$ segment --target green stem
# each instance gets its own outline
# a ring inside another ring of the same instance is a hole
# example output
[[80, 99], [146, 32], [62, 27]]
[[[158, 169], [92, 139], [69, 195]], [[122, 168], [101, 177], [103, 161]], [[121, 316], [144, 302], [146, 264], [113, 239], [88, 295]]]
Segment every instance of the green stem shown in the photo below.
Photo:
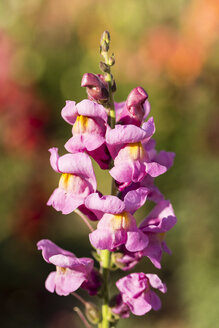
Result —
[[109, 291], [108, 286], [109, 272], [111, 257], [110, 251], [108, 250], [102, 250], [100, 255], [101, 257], [102, 273], [104, 282], [103, 283], [103, 296], [102, 315], [102, 324], [101, 328], [109, 328], [110, 311], [109, 310]]
[[[110, 326], [111, 313], [109, 305], [109, 289], [108, 284], [111, 261], [111, 254], [109, 250], [102, 250], [100, 253], [101, 260], [101, 264], [103, 280], [103, 293], [102, 316], [102, 321], [98, 328], [109, 328]], [[108, 84], [109, 88], [109, 98], [107, 106], [108, 110], [109, 119], [108, 121], [111, 128], [115, 128], [115, 111], [113, 95], [112, 88], [113, 82], [113, 78], [111, 74], [110, 67], [111, 66], [110, 62], [110, 58], [108, 54], [108, 49], [106, 46], [104, 50], [100, 52], [109, 68], [109, 71], [105, 75], [105, 80]], [[116, 195], [116, 187], [114, 179], [112, 179], [111, 190], [111, 195]], [[110, 38], [108, 32], [104, 35], [107, 39], [106, 43], [110, 43]], [[105, 42], [103, 37], [102, 41]]]

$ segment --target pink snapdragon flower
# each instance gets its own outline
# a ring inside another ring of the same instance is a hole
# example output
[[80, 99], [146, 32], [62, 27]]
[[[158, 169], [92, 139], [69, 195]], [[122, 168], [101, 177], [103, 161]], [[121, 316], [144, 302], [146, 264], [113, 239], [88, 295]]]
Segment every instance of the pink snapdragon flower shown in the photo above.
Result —
[[108, 148], [114, 160], [114, 167], [110, 171], [111, 176], [116, 180], [119, 186], [119, 190], [122, 190], [133, 182], [135, 183], [140, 182], [147, 174], [153, 177], [157, 177], [167, 171], [166, 167], [154, 161], [151, 161], [143, 144], [147, 144], [155, 131], [155, 128], [153, 118], [151, 118], [143, 124], [142, 128], [132, 125], [118, 125], [113, 129], [108, 128], [106, 134], [106, 140]]
[[164, 293], [166, 292], [166, 287], [159, 278], [156, 274], [132, 273], [117, 281], [116, 285], [119, 290], [120, 291], [123, 303], [128, 306], [131, 312], [136, 315], [144, 315], [152, 309], [156, 311], [161, 308], [161, 303], [160, 299], [156, 294], [151, 288], [152, 287]]
[[77, 208], [83, 205], [88, 195], [96, 191], [96, 180], [92, 165], [91, 159], [89, 157], [86, 153], [66, 154], [60, 157], [59, 158], [58, 152], [58, 148], [53, 148], [49, 149], [50, 153], [50, 162], [53, 169], [57, 172], [62, 173], [61, 177], [59, 181], [59, 186], [55, 189], [53, 193], [48, 200], [47, 205], [51, 205], [58, 211], [60, 211], [64, 214], [68, 214], [72, 212]]
[[132, 269], [141, 259], [145, 256], [149, 258], [156, 268], [160, 269], [161, 265], [162, 253], [165, 252], [171, 254], [170, 250], [167, 246], [165, 239], [166, 232], [170, 230], [176, 223], [176, 219], [171, 203], [167, 200], [163, 200], [157, 204], [145, 219], [141, 223], [138, 228], [147, 236], [149, 241], [147, 246], [143, 250], [136, 252], [131, 252], [127, 251], [124, 247], [120, 248], [120, 255], [123, 254], [123, 256], [119, 256], [116, 260], [123, 271]]
[[133, 124], [139, 126], [141, 126], [142, 123], [150, 113], [150, 104], [148, 100], [148, 95], [145, 90], [141, 87], [137, 87], [132, 90], [128, 96], [126, 101], [125, 102], [115, 103], [115, 107], [116, 121], [122, 124]]
[[63, 119], [73, 126], [72, 131], [73, 136], [66, 142], [65, 146], [66, 150], [73, 154], [79, 152], [86, 152], [95, 159], [102, 169], [107, 169], [109, 165], [110, 160], [110, 156], [105, 143], [105, 136], [107, 120], [108, 117], [105, 108], [101, 105], [94, 102], [86, 99], [77, 104], [73, 101], [67, 101], [65, 106], [62, 110], [62, 115]]
[[94, 212], [97, 216], [101, 217], [100, 221], [98, 222], [97, 229], [89, 234], [90, 241], [93, 246], [98, 249], [107, 249], [111, 251], [123, 244], [126, 249], [133, 252], [142, 250], [148, 245], [148, 237], [138, 229], [136, 223], [135, 219], [132, 214], [143, 205], [146, 200], [148, 191], [147, 188], [139, 188], [137, 191], [129, 191], [123, 201], [115, 196], [109, 196], [111, 195], [100, 197], [96, 192], [87, 197], [85, 202], [85, 206]]
[[151, 261], [154, 265], [156, 267], [160, 269], [161, 267], [161, 260], [163, 251], [169, 254], [171, 254], [170, 250], [167, 246], [165, 239], [166, 232], [170, 230], [175, 225], [177, 221], [173, 208], [169, 200], [163, 200], [155, 206], [149, 214], [139, 225], [139, 229], [147, 235], [149, 239], [149, 243], [147, 247], [143, 250], [143, 256], [147, 256]]
[[95, 294], [100, 286], [100, 282], [96, 283], [96, 290], [94, 293], [94, 286], [92, 282], [93, 268], [94, 261], [89, 258], [77, 258], [74, 254], [59, 247], [51, 241], [43, 239], [45, 240], [40, 240], [37, 244], [38, 250], [42, 250], [42, 255], [45, 261], [52, 264], [56, 265], [56, 271], [51, 272], [46, 280], [45, 285], [46, 289], [53, 293], [55, 290], [57, 294], [61, 296], [66, 296], [75, 291], [80, 287], [89, 290], [89, 284], [92, 285], [91, 293]]

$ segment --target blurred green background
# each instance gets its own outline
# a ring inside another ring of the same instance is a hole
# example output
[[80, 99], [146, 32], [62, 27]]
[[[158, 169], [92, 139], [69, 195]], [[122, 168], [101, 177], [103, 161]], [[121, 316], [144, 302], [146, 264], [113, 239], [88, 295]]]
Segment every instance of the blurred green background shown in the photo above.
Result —
[[[1, 328], [38, 328], [83, 327], [72, 308], [79, 303], [72, 297], [60, 297], [45, 290], [44, 283], [47, 274], [54, 268], [42, 260], [41, 254], [36, 250], [36, 242], [42, 238], [51, 239], [63, 248], [71, 250], [79, 256], [89, 256], [90, 250], [86, 228], [77, 216], [71, 215], [64, 216], [45, 205], [59, 178], [50, 168], [48, 148], [57, 145], [63, 155], [65, 141], [71, 136], [71, 127], [61, 119], [60, 112], [66, 99], [79, 101], [86, 97], [85, 90], [79, 86], [84, 72], [98, 73], [100, 35], [106, 28], [111, 34], [111, 49], [115, 53], [116, 63], [113, 73], [117, 83], [116, 101], [125, 100], [131, 89], [140, 85], [148, 91], [152, 114], [155, 119], [157, 148], [176, 152], [175, 165], [163, 176], [157, 178], [157, 184], [167, 199], [172, 201], [178, 221], [176, 227], [167, 234], [167, 243], [173, 252], [173, 256], [164, 256], [160, 273], [146, 260], [135, 269], [159, 274], [168, 285], [168, 293], [162, 296], [163, 308], [159, 313], [152, 312], [143, 317], [132, 317], [119, 323], [119, 327], [133, 327], [176, 328], [210, 328], [218, 326], [219, 288], [218, 243], [219, 233], [218, 209], [219, 165], [219, 44], [218, 40], [219, 20], [219, 4], [217, 0], [171, 0], [165, 1], [137, 0], [0, 0], [0, 142], [1, 200], [0, 205], [1, 219], [0, 238], [1, 274]], [[101, 173], [95, 165], [100, 190], [108, 192], [108, 184], [104, 186]], [[138, 220], [146, 216], [147, 206], [136, 215]]]

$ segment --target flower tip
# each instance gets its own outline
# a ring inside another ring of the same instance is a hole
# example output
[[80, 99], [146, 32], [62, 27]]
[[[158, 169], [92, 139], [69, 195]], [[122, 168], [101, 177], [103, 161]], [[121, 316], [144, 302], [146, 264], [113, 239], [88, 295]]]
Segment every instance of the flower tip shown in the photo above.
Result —
[[98, 75], [91, 73], [85, 73], [82, 78], [81, 85], [82, 87], [86, 87], [86, 90], [88, 95], [88, 99], [99, 102], [99, 101], [103, 101], [107, 100], [109, 96], [109, 91], [108, 93], [107, 87], [104, 83], [102, 77], [99, 75]]
[[148, 99], [148, 95], [146, 91], [141, 87], [137, 87], [133, 89], [128, 96], [127, 101], [126, 103], [128, 108], [135, 106], [143, 105], [144, 102]]
[[81, 85], [82, 87], [99, 86], [99, 80], [97, 76], [95, 74], [91, 73], [85, 73], [82, 78]]
[[107, 42], [108, 44], [110, 41], [110, 34], [106, 29], [102, 34], [101, 38], [101, 42], [102, 40]]

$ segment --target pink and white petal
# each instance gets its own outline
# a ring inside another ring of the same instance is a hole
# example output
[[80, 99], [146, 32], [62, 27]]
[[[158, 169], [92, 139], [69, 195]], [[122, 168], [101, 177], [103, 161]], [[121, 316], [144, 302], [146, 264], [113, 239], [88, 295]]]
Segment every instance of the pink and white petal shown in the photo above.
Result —
[[152, 287], [157, 289], [163, 293], [166, 293], [167, 289], [166, 286], [156, 274], [146, 274], [146, 275], [149, 280], [149, 282]]
[[47, 263], [51, 263], [50, 261], [50, 257], [57, 254], [61, 254], [70, 256], [75, 257], [75, 255], [71, 252], [68, 251], [61, 248], [51, 241], [47, 239], [43, 239], [38, 242], [37, 245], [38, 250], [42, 250], [42, 255], [44, 259]]
[[152, 307], [145, 299], [142, 294], [142, 298], [141, 296], [135, 299], [135, 298], [130, 299], [128, 300], [124, 300], [124, 295], [123, 298], [124, 302], [129, 306], [131, 312], [136, 315], [140, 316], [145, 314], [151, 310], [152, 308]]
[[144, 141], [149, 141], [152, 136], [155, 132], [155, 126], [153, 117], [151, 117], [147, 122], [143, 123], [142, 128], [146, 133], [146, 138], [145, 136]]
[[92, 151], [98, 148], [105, 142], [105, 138], [103, 136], [96, 134], [87, 133], [82, 135], [82, 139], [84, 146], [87, 150], [88, 151]]
[[133, 170], [133, 163], [130, 161], [125, 162], [127, 163], [122, 163], [113, 167], [109, 172], [112, 177], [117, 181], [121, 183], [128, 182], [126, 183], [130, 183], [132, 182]]
[[148, 174], [153, 177], [156, 177], [166, 172], [167, 170], [168, 169], [164, 166], [159, 164], [160, 163], [152, 162], [148, 162], [150, 163], [145, 163], [146, 169], [147, 174]]
[[111, 231], [106, 229], [107, 230], [102, 229], [98, 229], [89, 234], [89, 238], [91, 245], [97, 249], [105, 250], [104, 249], [112, 250], [113, 246], [113, 236]]
[[84, 273], [70, 270], [68, 270], [63, 274], [56, 274], [56, 293], [61, 296], [66, 296], [75, 291], [80, 287], [83, 282], [87, 280], [87, 279]]
[[58, 153], [58, 148], [54, 147], [49, 149], [50, 155], [50, 163], [54, 171], [59, 172], [60, 172], [58, 165], [59, 156]]
[[149, 241], [147, 236], [139, 230], [137, 231], [128, 231], [127, 234], [127, 240], [125, 244], [126, 249], [131, 252], [142, 251], [143, 249], [147, 247]]
[[93, 193], [87, 197], [85, 202], [85, 206], [91, 210], [95, 210], [99, 211], [103, 213], [108, 213], [115, 214], [123, 212], [125, 208], [125, 205], [123, 201], [118, 198], [119, 197], [109, 195], [103, 196], [102, 197], [97, 193]]
[[96, 117], [101, 118], [104, 122], [108, 122], [107, 121], [108, 116], [106, 110], [103, 106], [92, 101], [87, 99], [85, 99], [76, 105], [78, 112], [79, 115], [81, 115], [95, 118]]
[[79, 258], [66, 255], [59, 254], [51, 256], [50, 258], [50, 262], [56, 266], [64, 268], [68, 268], [74, 271], [80, 271], [78, 272], [88, 273], [88, 268], [90, 273], [93, 267], [93, 260], [90, 258]]
[[145, 229], [143, 230], [145, 231], [162, 232], [170, 230], [174, 225], [176, 222], [176, 218], [171, 204], [169, 200], [163, 200], [157, 204], [143, 221], [141, 222], [140, 227]]
[[131, 213], [132, 214], [138, 209], [143, 206], [146, 201], [148, 195], [150, 191], [148, 188], [144, 187], [137, 188], [139, 189], [129, 191], [126, 195], [125, 194], [124, 200], [126, 211]]
[[147, 137], [147, 133], [141, 128], [131, 124], [127, 125], [118, 125], [120, 124], [116, 125], [114, 129], [107, 129], [106, 134], [106, 140], [107, 144], [112, 145], [127, 143], [134, 143], [142, 140], [146, 138]]
[[96, 184], [96, 180], [93, 168], [92, 162], [90, 158], [86, 153], [83, 153], [79, 152], [81, 153], [71, 154], [66, 154], [59, 159], [59, 167], [62, 172], [67, 173], [74, 174], [79, 176], [89, 181], [93, 188], [93, 190], [96, 190], [97, 185]]
[[135, 297], [135, 298], [145, 291], [145, 290], [148, 286], [148, 279], [146, 278], [144, 273], [132, 273], [118, 280], [116, 283], [117, 288], [119, 289], [122, 294], [124, 294], [124, 297], [131, 298]]
[[55, 290], [55, 283], [56, 271], [52, 272], [48, 275], [48, 276], [45, 282], [45, 287], [49, 292], [53, 293]]
[[77, 116], [77, 112], [76, 105], [75, 101], [66, 101], [66, 104], [64, 108], [62, 109], [61, 114], [62, 118], [67, 122], [72, 125], [74, 124]]
[[50, 197], [47, 203], [48, 206], [51, 206], [57, 210], [62, 212], [62, 214], [68, 214], [72, 212], [77, 208], [84, 203], [84, 199], [82, 197], [67, 193], [62, 189], [60, 188], [56, 188], [53, 193]]
[[76, 134], [67, 141], [64, 146], [67, 151], [74, 154], [75, 153], [82, 152], [86, 149], [83, 142], [82, 135], [80, 134]]

